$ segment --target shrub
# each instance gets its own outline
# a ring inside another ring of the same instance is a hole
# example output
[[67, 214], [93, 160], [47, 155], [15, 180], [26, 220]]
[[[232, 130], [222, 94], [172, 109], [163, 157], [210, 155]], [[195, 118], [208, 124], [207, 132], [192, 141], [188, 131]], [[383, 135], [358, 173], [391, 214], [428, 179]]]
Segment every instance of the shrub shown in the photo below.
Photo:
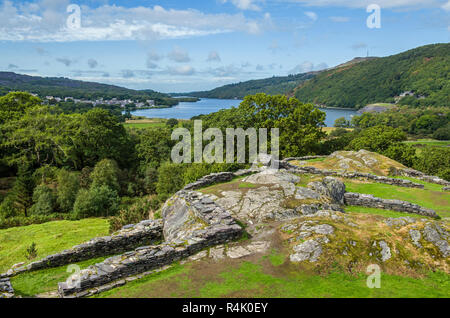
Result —
[[433, 138], [439, 140], [450, 140], [450, 125], [447, 125], [447, 126], [437, 129], [433, 134]]
[[90, 176], [92, 180], [91, 187], [95, 187], [106, 186], [113, 190], [120, 192], [120, 185], [118, 180], [120, 171], [118, 166], [116, 162], [108, 159], [105, 159], [97, 163], [93, 171]]
[[89, 190], [81, 189], [78, 193], [74, 206], [73, 211], [74, 218], [99, 217], [105, 217], [113, 215], [117, 212], [119, 206], [120, 200], [118, 196], [117, 191], [111, 189], [107, 186], [103, 185], [98, 187], [91, 187]]
[[181, 164], [176, 164], [165, 162], [167, 163], [162, 164], [158, 170], [158, 181], [156, 187], [158, 195], [161, 197], [161, 200], [166, 200], [164, 199], [181, 189], [184, 185], [184, 179], [185, 165]]
[[414, 149], [414, 147], [400, 143], [397, 143], [392, 145], [385, 151], [382, 154], [388, 157], [401, 163], [406, 166], [411, 167], [413, 166], [416, 159], [417, 159], [416, 154], [416, 149]]
[[36, 187], [33, 194], [33, 205], [30, 211], [32, 215], [48, 215], [52, 214], [55, 208], [56, 198], [54, 193], [52, 189], [45, 185], [41, 185]]
[[15, 203], [15, 199], [14, 199], [13, 195], [8, 195], [2, 202], [0, 205], [0, 217], [4, 219], [6, 219], [17, 216], [19, 215], [19, 211]]
[[25, 257], [29, 260], [35, 259], [37, 256], [37, 251], [36, 244], [34, 241], [27, 249], [25, 255]]
[[159, 208], [160, 204], [157, 198], [150, 196], [141, 198], [136, 202], [127, 208], [120, 210], [117, 216], [114, 216], [109, 219], [110, 231], [113, 232], [120, 230], [124, 226], [130, 224], [135, 224], [140, 222], [140, 221], [148, 219], [154, 216], [154, 212]]
[[167, 126], [171, 128], [172, 128], [178, 125], [178, 123], [179, 123], [177, 119], [171, 118], [172, 119], [168, 119], [166, 123]]
[[77, 173], [66, 171], [68, 170], [61, 170], [57, 176], [57, 202], [61, 212], [71, 212], [78, 192], [80, 187], [79, 177]]

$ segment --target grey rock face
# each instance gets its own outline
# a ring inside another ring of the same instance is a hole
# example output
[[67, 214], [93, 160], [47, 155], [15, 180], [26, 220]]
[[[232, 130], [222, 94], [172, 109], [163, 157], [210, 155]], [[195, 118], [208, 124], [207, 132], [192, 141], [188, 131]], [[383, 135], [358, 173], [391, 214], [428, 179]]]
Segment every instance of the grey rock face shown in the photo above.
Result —
[[328, 197], [331, 197], [333, 203], [340, 204], [344, 204], [344, 195], [346, 191], [345, 185], [343, 182], [331, 177], [327, 177], [321, 182], [312, 182], [308, 184], [308, 187], [321, 194]]
[[412, 229], [409, 232], [411, 239], [414, 245], [420, 248], [423, 246], [419, 242], [421, 238], [421, 234], [420, 231]]
[[448, 257], [450, 254], [450, 249], [449, 245], [447, 241], [449, 236], [448, 232], [441, 227], [437, 224], [430, 224], [425, 225], [423, 232], [424, 239], [436, 246], [439, 250], [443, 257]]
[[385, 262], [391, 258], [391, 252], [390, 248], [386, 242], [384, 241], [383, 241], [378, 242], [378, 243], [381, 249], [381, 258], [383, 262]]
[[290, 258], [291, 262], [300, 262], [308, 260], [308, 261], [312, 262], [316, 262], [319, 258], [322, 253], [322, 247], [320, 243], [315, 240], [309, 240], [305, 242], [294, 247], [295, 254], [290, 255]]

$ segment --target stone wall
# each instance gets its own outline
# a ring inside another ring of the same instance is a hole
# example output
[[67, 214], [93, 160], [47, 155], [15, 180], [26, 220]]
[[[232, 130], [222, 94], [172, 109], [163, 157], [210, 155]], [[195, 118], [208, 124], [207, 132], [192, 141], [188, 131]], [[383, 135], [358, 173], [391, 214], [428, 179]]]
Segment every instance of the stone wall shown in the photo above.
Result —
[[424, 208], [418, 205], [410, 203], [405, 201], [384, 199], [378, 198], [372, 195], [346, 192], [344, 196], [346, 204], [352, 206], [361, 206], [373, 208], [378, 208], [382, 209], [415, 214], [436, 218], [438, 217], [434, 210]]
[[[168, 240], [161, 245], [140, 247], [122, 255], [109, 258], [103, 262], [90, 267], [71, 277], [68, 281], [57, 284], [59, 293], [62, 297], [70, 296], [81, 297], [89, 295], [89, 290], [109, 284], [120, 285], [124, 278], [164, 266], [188, 257], [206, 248], [232, 241], [242, 236], [243, 230], [235, 221], [229, 212], [201, 193], [182, 190], [166, 202], [162, 212], [167, 218], [164, 219], [164, 227], [171, 227], [174, 221], [183, 233], [176, 235], [168, 234]], [[167, 217], [170, 213], [180, 214], [180, 217], [172, 218]], [[183, 217], [183, 213], [189, 216], [192, 214], [200, 220], [196, 220], [188, 217]], [[185, 228], [187, 223], [193, 225], [189, 229]], [[196, 224], [204, 224], [198, 228]]]
[[134, 225], [127, 225], [116, 233], [110, 236], [95, 238], [85, 243], [73, 247], [60, 253], [54, 254], [32, 263], [27, 266], [23, 266], [18, 268], [12, 268], [0, 277], [11, 277], [26, 271], [39, 270], [44, 268], [57, 267], [103, 256], [113, 255], [131, 250], [137, 247], [151, 244], [162, 240], [162, 220], [146, 220]]
[[379, 176], [367, 173], [353, 172], [338, 172], [330, 170], [324, 170], [309, 166], [301, 167], [296, 166], [292, 165], [285, 161], [282, 161], [282, 168], [286, 169], [293, 172], [300, 173], [304, 173], [320, 175], [329, 176], [333, 176], [351, 179], [355, 179], [360, 178], [370, 180], [375, 182], [380, 183], [403, 187], [412, 188], [418, 188], [423, 189], [424, 185], [412, 182], [413, 181], [408, 180], [393, 178], [383, 176]]
[[449, 187], [450, 187], [450, 182], [440, 178], [436, 176], [431, 176], [427, 175], [422, 172], [412, 169], [393, 169], [392, 168], [391, 173], [395, 175], [403, 176], [415, 178], [431, 183], [442, 185]]
[[0, 279], [0, 298], [10, 298], [14, 297], [14, 290], [11, 285], [9, 278], [2, 278], [4, 279]]
[[220, 173], [215, 173], [205, 176], [193, 183], [189, 184], [184, 187], [184, 190], [193, 190], [208, 186], [216, 183], [227, 182], [232, 180], [235, 176], [236, 175], [232, 172], [224, 172]]

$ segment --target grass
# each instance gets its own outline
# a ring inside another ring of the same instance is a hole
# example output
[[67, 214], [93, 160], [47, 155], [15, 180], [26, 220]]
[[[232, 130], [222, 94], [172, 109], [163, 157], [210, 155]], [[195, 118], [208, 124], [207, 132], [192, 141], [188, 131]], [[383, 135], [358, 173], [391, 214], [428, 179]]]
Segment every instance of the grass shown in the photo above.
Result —
[[[68, 265], [55, 268], [46, 269], [38, 271], [27, 272], [12, 278], [11, 282], [16, 294], [25, 297], [32, 297], [39, 294], [57, 290], [58, 283], [67, 280], [68, 277], [75, 273], [68, 271]], [[106, 256], [77, 263], [81, 270], [100, 262], [106, 259]]]
[[77, 221], [57, 221], [41, 224], [0, 230], [0, 272], [4, 272], [16, 263], [27, 261], [25, 257], [26, 250], [34, 241], [36, 244], [38, 256], [36, 260], [71, 247], [89, 240], [95, 237], [107, 235], [109, 230], [109, 224], [106, 219], [94, 218]]
[[[300, 298], [317, 298], [328, 297], [337, 298], [360, 297], [368, 298], [375, 297], [385, 298], [394, 297], [447, 297], [450, 286], [448, 275], [442, 272], [431, 272], [422, 279], [401, 276], [382, 274], [381, 279], [381, 289], [369, 289], [366, 284], [367, 276], [363, 274], [351, 275], [339, 270], [323, 275], [309, 273], [296, 269], [296, 265], [288, 264], [280, 265], [279, 260], [274, 264], [264, 258], [252, 262], [239, 260], [227, 265], [223, 263], [210, 263], [206, 265], [202, 262], [195, 264], [177, 265], [167, 270], [127, 284], [96, 296], [104, 298], [148, 298], [159, 297], [166, 298], [170, 297], [183, 298], [187, 297], [202, 298], [221, 297], [234, 298], [238, 297], [261, 298], [271, 297]], [[204, 275], [207, 270], [209, 275]]]
[[446, 193], [438, 190], [434, 184], [429, 184], [425, 182], [420, 182], [426, 185], [425, 189], [409, 188], [398, 187], [391, 185], [376, 183], [367, 183], [350, 180], [345, 180], [346, 187], [348, 192], [354, 192], [358, 193], [371, 194], [377, 197], [385, 199], [396, 199], [411, 202], [427, 208], [435, 210], [438, 215], [442, 217], [450, 217], [450, 196]]
[[450, 141], [442, 141], [431, 139], [419, 139], [417, 140], [405, 141], [405, 143], [415, 146], [420, 146], [439, 147], [449, 147], [450, 145]]

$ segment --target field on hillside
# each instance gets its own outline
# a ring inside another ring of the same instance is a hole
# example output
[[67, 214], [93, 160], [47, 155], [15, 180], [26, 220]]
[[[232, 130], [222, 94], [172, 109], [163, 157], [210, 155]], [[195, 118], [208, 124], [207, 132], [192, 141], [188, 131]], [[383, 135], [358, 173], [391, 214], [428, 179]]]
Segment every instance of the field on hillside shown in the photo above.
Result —
[[107, 235], [109, 231], [109, 224], [106, 219], [93, 218], [77, 221], [56, 221], [43, 224], [33, 225], [0, 230], [0, 272], [5, 272], [13, 265], [20, 262], [32, 262], [26, 259], [26, 250], [33, 242], [36, 243], [37, 253], [37, 260], [54, 253], [58, 252], [89, 240], [95, 237]]

